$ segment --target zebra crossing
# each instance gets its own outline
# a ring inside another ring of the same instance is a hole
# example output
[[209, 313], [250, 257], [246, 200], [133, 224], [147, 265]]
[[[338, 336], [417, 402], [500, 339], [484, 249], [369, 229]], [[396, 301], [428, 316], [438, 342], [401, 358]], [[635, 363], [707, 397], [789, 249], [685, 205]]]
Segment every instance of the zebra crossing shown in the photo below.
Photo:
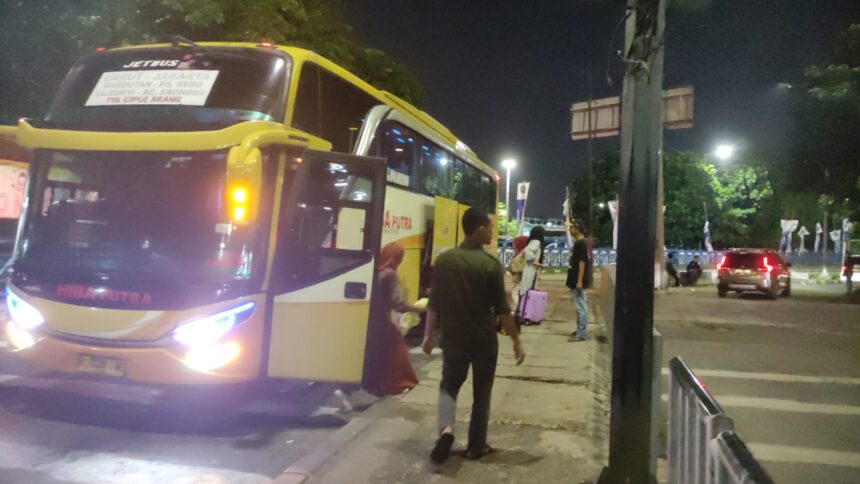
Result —
[[[780, 483], [860, 483], [860, 393], [860, 307], [803, 301], [721, 300], [709, 294], [675, 295], [657, 300], [657, 326], [664, 339], [664, 362], [673, 356], [681, 356], [735, 423], [735, 429], [764, 468]], [[663, 368], [662, 391], [668, 389], [668, 368]], [[664, 408], [668, 397], [663, 393]]]

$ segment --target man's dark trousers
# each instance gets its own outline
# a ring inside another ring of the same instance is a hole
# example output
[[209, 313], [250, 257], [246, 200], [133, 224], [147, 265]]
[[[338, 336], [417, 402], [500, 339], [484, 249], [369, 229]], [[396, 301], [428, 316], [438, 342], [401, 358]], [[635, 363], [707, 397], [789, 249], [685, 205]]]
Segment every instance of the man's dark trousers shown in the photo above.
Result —
[[440, 431], [446, 427], [454, 428], [456, 416], [456, 401], [460, 388], [467, 378], [470, 365], [473, 372], [473, 400], [469, 431], [468, 448], [475, 452], [481, 452], [486, 444], [492, 390], [498, 355], [498, 341], [494, 338], [490, 341], [472, 345], [447, 345], [443, 350], [443, 366], [438, 409], [438, 422]]

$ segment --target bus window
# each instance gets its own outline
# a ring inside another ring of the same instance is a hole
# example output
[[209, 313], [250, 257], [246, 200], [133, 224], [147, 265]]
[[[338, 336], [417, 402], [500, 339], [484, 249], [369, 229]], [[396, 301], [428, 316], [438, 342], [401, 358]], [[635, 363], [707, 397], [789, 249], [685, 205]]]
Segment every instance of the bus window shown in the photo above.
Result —
[[387, 160], [387, 181], [407, 188], [411, 186], [412, 173], [415, 156], [417, 135], [407, 128], [394, 124], [388, 124], [382, 129], [383, 155]]
[[495, 213], [497, 205], [496, 200], [496, 186], [488, 175], [481, 173], [481, 200], [483, 200], [488, 213]]
[[305, 177], [294, 189], [300, 190], [294, 217], [290, 222], [282, 221], [278, 236], [282, 246], [284, 267], [278, 289], [291, 290], [309, 286], [370, 261], [372, 256], [368, 248], [370, 243], [369, 234], [364, 231], [367, 215], [370, 210], [373, 184], [369, 177], [347, 165], [330, 163], [311, 165]]
[[459, 190], [458, 201], [464, 204], [486, 210], [486, 203], [487, 197], [482, 196], [482, 182], [481, 177], [482, 173], [476, 168], [461, 161], [463, 168], [462, 178], [459, 184]]
[[301, 71], [292, 125], [321, 137], [332, 143], [332, 150], [338, 152], [351, 152], [366, 113], [374, 106], [382, 103], [355, 86], [312, 63], [305, 63]]
[[315, 64], [305, 63], [302, 67], [299, 79], [296, 98], [294, 105], [294, 112], [292, 120], [292, 126], [296, 128], [318, 136], [322, 134], [322, 129], [320, 112], [319, 69]]
[[440, 196], [452, 199], [456, 196], [453, 190], [453, 168], [452, 157], [448, 152], [425, 140], [424, 139], [421, 146], [420, 159], [420, 170], [421, 190], [426, 194], [430, 196]]

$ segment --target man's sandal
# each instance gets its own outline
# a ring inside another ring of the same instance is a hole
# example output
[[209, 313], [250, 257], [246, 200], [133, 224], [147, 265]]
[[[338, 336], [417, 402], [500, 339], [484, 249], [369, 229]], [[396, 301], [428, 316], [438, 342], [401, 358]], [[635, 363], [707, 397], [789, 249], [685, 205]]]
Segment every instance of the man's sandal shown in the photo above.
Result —
[[472, 460], [477, 460], [488, 454], [492, 453], [495, 451], [490, 445], [485, 445], [478, 451], [472, 449], [468, 449], [465, 453], [465, 458]]
[[450, 451], [454, 441], [454, 437], [453, 433], [447, 433], [447, 432], [440, 435], [430, 455], [432, 461], [438, 464], [444, 463], [448, 458], [450, 454]]

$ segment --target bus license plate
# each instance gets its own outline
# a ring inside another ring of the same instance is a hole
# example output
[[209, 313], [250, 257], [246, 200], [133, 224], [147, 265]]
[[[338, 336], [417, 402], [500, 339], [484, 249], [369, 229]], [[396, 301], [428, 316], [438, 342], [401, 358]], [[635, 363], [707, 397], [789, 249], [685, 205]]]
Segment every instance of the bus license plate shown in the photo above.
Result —
[[90, 355], [78, 355], [78, 371], [97, 374], [117, 377], [121, 377], [125, 375], [125, 365], [123, 360], [112, 358]]

